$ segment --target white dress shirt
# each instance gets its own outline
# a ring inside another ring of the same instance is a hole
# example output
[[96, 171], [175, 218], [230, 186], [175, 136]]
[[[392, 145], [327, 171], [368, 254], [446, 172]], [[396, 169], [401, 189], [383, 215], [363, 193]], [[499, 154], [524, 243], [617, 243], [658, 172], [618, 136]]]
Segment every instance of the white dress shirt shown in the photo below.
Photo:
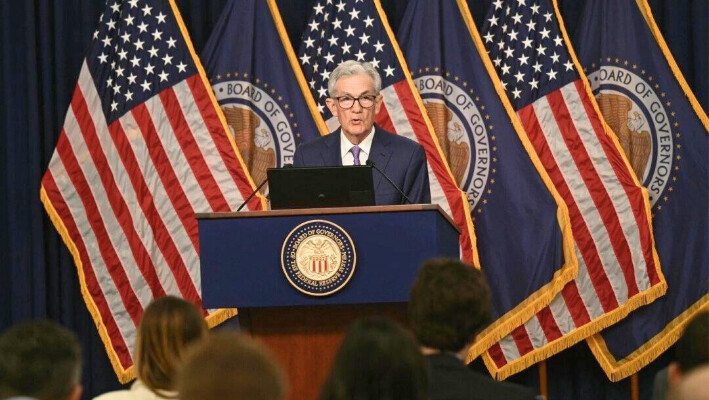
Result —
[[[340, 150], [342, 163], [343, 166], [350, 166], [354, 165], [354, 158], [353, 153], [349, 150], [355, 145], [351, 143], [343, 133], [341, 133], [341, 146]], [[365, 165], [370, 153], [374, 135], [375, 128], [373, 126], [372, 129], [366, 137], [358, 146], [360, 149], [359, 157], [360, 161], [360, 165]]]

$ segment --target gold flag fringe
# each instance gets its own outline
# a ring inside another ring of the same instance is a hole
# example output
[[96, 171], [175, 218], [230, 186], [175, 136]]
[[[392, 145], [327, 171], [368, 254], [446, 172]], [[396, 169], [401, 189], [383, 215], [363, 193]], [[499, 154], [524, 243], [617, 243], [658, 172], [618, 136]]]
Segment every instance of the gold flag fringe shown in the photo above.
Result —
[[617, 360], [608, 349], [605, 341], [601, 335], [597, 334], [585, 339], [595, 357], [610, 380], [616, 382], [636, 373], [653, 361], [673, 345], [680, 337], [688, 323], [700, 313], [709, 311], [709, 294], [707, 294], [674, 319], [660, 332], [642, 346], [621, 360]]
[[[119, 360], [96, 305], [88, 290], [79, 251], [70, 236], [64, 224], [47, 195], [45, 188], [40, 186], [40, 199], [52, 223], [70, 252], [76, 267], [79, 279], [80, 291], [106, 350], [109, 360], [120, 383], [124, 384], [136, 378], [134, 366], [124, 367]], [[233, 150], [244, 172], [251, 187], [255, 189], [254, 183], [246, 167], [227, 126], [224, 116], [217, 102], [200, 61], [194, 50], [186, 28], [174, 0], [170, 0], [169, 3], [175, 16], [178, 25], [195, 64], [201, 79], [205, 86], [219, 117], [225, 132], [231, 144]], [[238, 314], [237, 308], [219, 309], [206, 317], [206, 323], [211, 328], [220, 324]], [[266, 198], [259, 193], [258, 195], [262, 209], [266, 209]]]
[[74, 260], [77, 270], [80, 286], [80, 291], [106, 350], [111, 364], [115, 372], [120, 383], [126, 383], [135, 378], [133, 366], [125, 368], [121, 365], [117, 355], [111, 345], [111, 341], [104, 325], [97, 307], [87, 288], [83, 267], [78, 249], [72, 240], [63, 222], [59, 216], [47, 195], [46, 191], [42, 185], [40, 188], [40, 199], [52, 223], [67, 247]]
[[[429, 118], [422, 100], [414, 84], [406, 61], [390, 26], [386, 15], [381, 5], [380, 0], [373, 0], [376, 9], [397, 58], [400, 64], [407, 83], [411, 90], [415, 101], [420, 111], [422, 117], [428, 129], [431, 139], [435, 146], [445, 171], [451, 182], [455, 182], [455, 179], [448, 164], [445, 159], [444, 154], [439, 142], [433, 126]], [[475, 268], [480, 269], [480, 262], [476, 244], [477, 240], [471, 217], [470, 209], [466, 193], [457, 188], [457, 194], [460, 198], [461, 203], [464, 209], [466, 228], [469, 234], [469, 246], [471, 247], [472, 259], [464, 261], [472, 263]]]
[[325, 135], [329, 133], [327, 126], [321, 114], [317, 108], [317, 104], [308, 86], [300, 65], [298, 61], [284, 24], [282, 20], [280, 12], [275, 0], [267, 0], [270, 11], [278, 33], [291, 66], [314, 122], [319, 131], [320, 135]]
[[[610, 380], [615, 382], [623, 379], [637, 372], [654, 360], [678, 340], [682, 330], [693, 316], [702, 311], [709, 310], [709, 295], [706, 295], [668, 324], [666, 328], [641, 347], [621, 360], [616, 360], [609, 351], [604, 340], [600, 334], [595, 335], [587, 339], [587, 343], [602, 368]], [[647, 24], [663, 54], [673, 75], [677, 81], [697, 116], [709, 132], [709, 120], [693, 94], [677, 65], [653, 17], [650, 7], [646, 0], [635, 0], [636, 5]]]
[[495, 379], [502, 380], [558, 353], [617, 322], [639, 307], [650, 303], [665, 293], [667, 285], [663, 282], [643, 292], [637, 294], [629, 299], [625, 304], [585, 325], [572, 331], [561, 337], [512, 361], [500, 368], [498, 368], [487, 351], [483, 355], [483, 359], [489, 371]]
[[[497, 379], [503, 379], [555, 354], [617, 322], [639, 307], [650, 303], [667, 292], [667, 284], [660, 266], [659, 258], [655, 245], [654, 233], [650, 229], [653, 259], [659, 283], [652, 287], [628, 299], [625, 304], [587, 324], [570, 332], [556, 340], [545, 345], [499, 368], [495, 364], [488, 352], [483, 355], [483, 359], [490, 372]], [[572, 60], [583, 83], [583, 87], [590, 101], [602, 124], [604, 131], [612, 140], [628, 171], [633, 171], [629, 162], [622, 149], [616, 136], [604, 120], [593, 95], [588, 81], [573, 49], [562, 19], [557, 0], [552, 0], [559, 27]], [[631, 172], [630, 174], [636, 186], [641, 187], [647, 223], [651, 227], [651, 209], [647, 190], [643, 188], [635, 175]]]
[[646, 21], [672, 72], [675, 78], [682, 89], [684, 94], [690, 103], [694, 111], [709, 134], [709, 119], [690, 88], [670, 51], [653, 17], [649, 4], [646, 0], [636, 0], [636, 4], [639, 8], [642, 15]]
[[457, 0], [459, 9], [483, 64], [493, 83], [496, 92], [519, 139], [550, 194], [554, 199], [558, 207], [557, 212], [557, 218], [563, 241], [564, 265], [555, 273], [550, 282], [539, 289], [480, 333], [475, 343], [468, 352], [466, 359], [469, 362], [481, 355], [485, 350], [510, 333], [514, 329], [530, 319], [539, 311], [550, 304], [554, 297], [562, 290], [565, 285], [576, 277], [578, 272], [578, 263], [574, 249], [574, 245], [568, 208], [556, 189], [533, 148], [501, 84], [498, 76], [486, 51], [467, 4], [464, 0]]
[[[248, 167], [244, 162], [233, 135], [227, 123], [222, 110], [217, 101], [200, 60], [193, 47], [189, 34], [176, 4], [174, 0], [168, 0], [181, 33], [195, 65], [201, 80], [203, 83], [213, 106], [218, 116], [223, 130], [231, 145], [233, 151], [247, 180], [252, 191], [256, 191], [256, 186], [248, 171]], [[255, 195], [259, 200], [262, 210], [268, 209], [268, 202], [263, 194], [258, 191]]]
[[[43, 186], [40, 189], [40, 199], [52, 223], [70, 252], [74, 261], [78, 274], [81, 293], [100, 336], [106, 350], [109, 360], [120, 383], [123, 384], [127, 383], [136, 378], [133, 364], [126, 368], [120, 362], [115, 350], [111, 345], [111, 341], [106, 328], [102, 320], [97, 307], [88, 289], [79, 252], [75, 244], [72, 240], [63, 222], [59, 216], [47, 195], [46, 191]], [[209, 328], [212, 328], [239, 314], [238, 310], [234, 308], [228, 309], [220, 309], [209, 315], [205, 319]]]

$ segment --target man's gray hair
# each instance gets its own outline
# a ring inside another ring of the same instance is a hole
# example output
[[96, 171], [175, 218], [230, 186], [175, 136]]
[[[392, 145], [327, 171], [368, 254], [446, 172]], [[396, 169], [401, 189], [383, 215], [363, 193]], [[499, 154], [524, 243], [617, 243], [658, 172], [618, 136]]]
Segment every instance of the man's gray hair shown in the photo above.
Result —
[[378, 72], [370, 63], [353, 60], [347, 60], [338, 65], [331, 73], [329, 76], [328, 85], [328, 93], [330, 97], [334, 97], [334, 87], [337, 81], [341, 78], [353, 75], [368, 75], [374, 80], [374, 88], [377, 95], [381, 91], [381, 78]]

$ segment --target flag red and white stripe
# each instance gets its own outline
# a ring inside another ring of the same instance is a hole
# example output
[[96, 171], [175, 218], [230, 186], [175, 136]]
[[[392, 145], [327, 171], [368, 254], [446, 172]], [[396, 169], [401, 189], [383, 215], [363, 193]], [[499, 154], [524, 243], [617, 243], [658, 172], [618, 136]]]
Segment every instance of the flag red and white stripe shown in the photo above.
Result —
[[[570, 346], [625, 317], [630, 312], [664, 294], [666, 287], [653, 241], [647, 193], [636, 180], [615, 139], [602, 122], [582, 78], [576, 71], [572, 55], [567, 52], [563, 35], [555, 20], [550, 1], [540, 1], [530, 5], [511, 2], [505, 7], [502, 0], [498, 0], [489, 14], [487, 29], [488, 48], [499, 69], [501, 77], [528, 137], [557, 190], [568, 206], [579, 267], [578, 276], [564, 287], [551, 303], [484, 353], [486, 365], [497, 378], [502, 379]], [[495, 37], [511, 39], [502, 26], [515, 26], [514, 34], [526, 39], [518, 43], [495, 41]], [[530, 22], [517, 25], [516, 20]]]
[[351, 59], [370, 63], [381, 73], [383, 105], [374, 122], [384, 129], [414, 140], [424, 148], [427, 157], [431, 202], [438, 205], [452, 217], [460, 231], [461, 257], [468, 262], [479, 265], [470, 210], [466, 194], [458, 187], [448, 166], [436, 138], [434, 129], [428, 118], [420, 96], [414, 87], [404, 59], [378, 0], [348, 0], [336, 3], [320, 0], [315, 4], [307, 29], [304, 33], [300, 54], [301, 65], [329, 129], [339, 128], [339, 123], [324, 106], [327, 95], [327, 80], [333, 69], [343, 61]]
[[[137, 328], [144, 309], [152, 300], [169, 294], [185, 298], [201, 307], [201, 292], [198, 236], [195, 212], [234, 211], [254, 189], [253, 185], [222, 122], [200, 69], [127, 109], [115, 119], [107, 118], [106, 102], [110, 100], [90, 64], [95, 61], [88, 58], [83, 63], [54, 155], [42, 180], [41, 197], [47, 211], [71, 252], [77, 265], [82, 291], [120, 380], [124, 382], [132, 378], [133, 350]], [[208, 322], [213, 325], [235, 314], [233, 310], [203, 310]], [[258, 197], [249, 203], [250, 209], [260, 209], [262, 205]]]
[[551, 304], [488, 350], [488, 358], [499, 369], [559, 339], [575, 335], [575, 343], [590, 335], [583, 328], [592, 322], [608, 319], [607, 325], [621, 318], [613, 313], [640, 294], [660, 285], [661, 281], [652, 249], [652, 239], [649, 229], [635, 229], [647, 221], [646, 211], [631, 205], [641, 201], [641, 190], [630, 191], [632, 180], [624, 164], [605, 161], [620, 158], [592, 108], [581, 81], [574, 81], [517, 112], [546, 169], [564, 197], [573, 199], [569, 206], [576, 243], [576, 251], [579, 261], [579, 273], [576, 279], [568, 284]]
[[456, 184], [448, 167], [432, 134], [433, 130], [431, 126], [427, 124], [415, 97], [419, 95], [413, 91], [408, 78], [390, 85], [382, 90], [383, 102], [380, 112], [374, 121], [385, 129], [402, 135], [419, 143], [424, 149], [427, 155], [431, 199], [431, 203], [440, 205], [443, 210], [453, 217], [458, 227], [461, 227], [461, 241], [462, 258], [468, 261], [477, 263], [477, 258], [474, 254], [474, 242], [469, 207], [466, 196]]

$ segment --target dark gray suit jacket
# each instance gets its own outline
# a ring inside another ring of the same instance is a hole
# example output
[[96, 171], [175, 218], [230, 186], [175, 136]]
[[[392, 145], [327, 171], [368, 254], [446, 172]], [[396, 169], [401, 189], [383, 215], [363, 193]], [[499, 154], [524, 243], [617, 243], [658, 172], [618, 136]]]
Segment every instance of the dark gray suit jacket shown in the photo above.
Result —
[[531, 389], [515, 384], [495, 381], [489, 377], [473, 371], [466, 367], [461, 360], [450, 354], [434, 354], [426, 357], [429, 363], [430, 373], [429, 396], [430, 400], [534, 400], [535, 396]]
[[[406, 195], [415, 204], [430, 204], [430, 194], [428, 173], [425, 152], [419, 144], [407, 138], [386, 131], [376, 126], [370, 152], [369, 159], [393, 181]], [[294, 167], [328, 166], [337, 166], [342, 165], [340, 150], [341, 128], [330, 134], [300, 145], [296, 150], [294, 157]], [[395, 188], [377, 171], [373, 169], [373, 179], [375, 191], [375, 205], [401, 204], [405, 202]]]

